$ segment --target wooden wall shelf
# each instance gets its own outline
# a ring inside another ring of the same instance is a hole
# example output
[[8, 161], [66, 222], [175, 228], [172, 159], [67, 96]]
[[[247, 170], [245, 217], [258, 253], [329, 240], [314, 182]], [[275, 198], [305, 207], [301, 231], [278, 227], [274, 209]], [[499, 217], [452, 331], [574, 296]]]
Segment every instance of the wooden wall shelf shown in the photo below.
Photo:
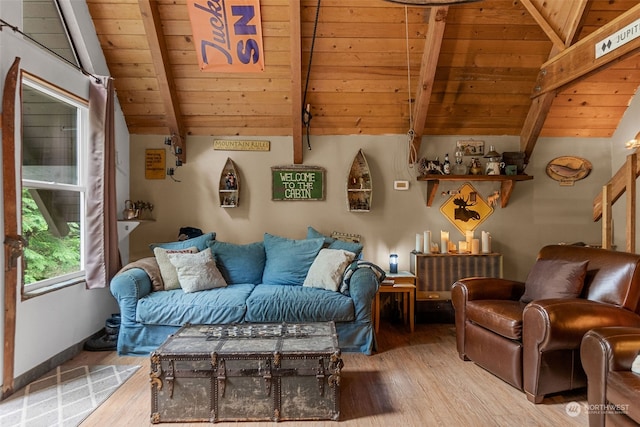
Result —
[[369, 212], [371, 208], [372, 194], [372, 184], [371, 175], [368, 163], [362, 150], [360, 149], [353, 160], [348, 177], [347, 184], [347, 201], [349, 212]]
[[220, 176], [218, 193], [219, 193], [220, 206], [224, 208], [236, 208], [239, 204], [240, 186], [239, 173], [234, 162], [228, 157]]
[[532, 180], [534, 176], [524, 175], [450, 175], [428, 174], [417, 177], [417, 181], [427, 181], [427, 206], [431, 206], [437, 192], [440, 181], [466, 181], [489, 182], [500, 182], [501, 186], [500, 193], [501, 207], [505, 208], [508, 204], [510, 196], [517, 181], [525, 181]]

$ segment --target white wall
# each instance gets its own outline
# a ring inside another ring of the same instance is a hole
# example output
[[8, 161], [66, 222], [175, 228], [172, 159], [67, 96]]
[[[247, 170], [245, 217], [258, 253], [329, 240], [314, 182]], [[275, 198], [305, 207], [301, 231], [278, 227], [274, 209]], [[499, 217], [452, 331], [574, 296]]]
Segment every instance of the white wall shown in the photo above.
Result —
[[[441, 230], [449, 230], [454, 241], [464, 238], [440, 212], [440, 207], [448, 198], [437, 195], [431, 207], [426, 206], [426, 183], [415, 181], [415, 171], [406, 167], [406, 136], [338, 136], [312, 137], [312, 151], [304, 150], [304, 165], [326, 167], [326, 201], [271, 201], [270, 167], [292, 164], [292, 138], [279, 137], [261, 138], [271, 140], [271, 150], [267, 152], [213, 151], [213, 137], [187, 137], [187, 163], [178, 169], [175, 176], [182, 182], [174, 182], [170, 179], [148, 180], [144, 179], [144, 153], [147, 148], [163, 148], [163, 136], [132, 136], [131, 153], [131, 195], [134, 200], [140, 199], [153, 202], [156, 222], [143, 224], [131, 233], [130, 244], [132, 259], [151, 255], [148, 243], [175, 240], [181, 226], [195, 226], [207, 231], [215, 231], [219, 240], [242, 243], [261, 240], [264, 232], [295, 238], [303, 238], [309, 225], [325, 233], [340, 231], [363, 235], [365, 258], [387, 268], [389, 252], [399, 253], [400, 269], [409, 269], [409, 254], [415, 245], [415, 234], [430, 229], [435, 235]], [[517, 183], [507, 208], [496, 207], [494, 213], [477, 229], [489, 231], [493, 237], [494, 249], [504, 254], [504, 272], [507, 277], [524, 279], [540, 247], [550, 243], [583, 241], [592, 244], [600, 244], [600, 225], [591, 221], [592, 202], [600, 187], [610, 176], [610, 145], [607, 139], [573, 139], [543, 138], [538, 143], [531, 163], [525, 171], [535, 179]], [[373, 204], [370, 213], [348, 213], [346, 201], [346, 180], [352, 160], [361, 147], [371, 168], [373, 183]], [[545, 175], [546, 164], [554, 158], [568, 155], [585, 157], [595, 165], [592, 173], [572, 187], [563, 187]], [[227, 157], [231, 157], [240, 171], [241, 188], [240, 207], [220, 209], [217, 188], [221, 171]], [[447, 151], [452, 159], [457, 137], [425, 137], [420, 156], [443, 158]], [[477, 137], [501, 151], [518, 151], [518, 137]], [[484, 198], [499, 188], [499, 183], [472, 183]], [[397, 179], [410, 180], [410, 191], [394, 191], [392, 182]], [[456, 190], [462, 184], [442, 182], [439, 191]]]
[[[15, 376], [19, 376], [86, 338], [103, 327], [105, 319], [112, 313], [117, 311], [117, 305], [107, 288], [99, 290], [85, 290], [84, 283], [24, 301], [18, 296], [16, 318]], [[88, 79], [77, 70], [5, 27], [0, 34], [0, 93], [4, 88], [4, 79], [15, 57], [21, 57], [21, 68], [80, 96], [88, 100]], [[80, 1], [66, 0], [62, 2], [65, 8], [78, 14], [78, 31], [88, 32], [82, 46], [87, 48], [93, 63], [84, 65], [90, 71], [104, 75], [108, 73], [85, 3]], [[121, 114], [116, 118], [118, 163], [117, 189], [120, 200], [128, 197], [128, 154], [129, 136]], [[0, 15], [6, 21], [21, 28], [21, 0], [5, 0], [0, 2]], [[4, 275], [0, 289], [0, 301], [4, 307]], [[0, 333], [4, 337], [4, 316], [0, 316]], [[0, 268], [4, 269], [4, 252], [0, 258]], [[19, 142], [19, 123], [16, 124], [16, 138]], [[18, 104], [16, 111], [21, 111]], [[3, 213], [1, 220], [4, 226]]]

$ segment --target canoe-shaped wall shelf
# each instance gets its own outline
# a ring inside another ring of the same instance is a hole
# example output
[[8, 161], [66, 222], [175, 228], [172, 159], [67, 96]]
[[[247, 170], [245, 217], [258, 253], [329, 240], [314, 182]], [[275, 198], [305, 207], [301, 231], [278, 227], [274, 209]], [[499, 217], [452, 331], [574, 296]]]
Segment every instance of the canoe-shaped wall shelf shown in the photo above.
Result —
[[365, 156], [361, 149], [360, 149], [353, 160], [348, 177], [347, 186], [347, 199], [349, 212], [369, 212], [371, 208], [372, 192], [372, 184], [370, 170]]
[[239, 174], [235, 164], [230, 158], [227, 158], [225, 165], [221, 173], [219, 183], [219, 192], [220, 206], [224, 208], [231, 208], [239, 206], [240, 183]]

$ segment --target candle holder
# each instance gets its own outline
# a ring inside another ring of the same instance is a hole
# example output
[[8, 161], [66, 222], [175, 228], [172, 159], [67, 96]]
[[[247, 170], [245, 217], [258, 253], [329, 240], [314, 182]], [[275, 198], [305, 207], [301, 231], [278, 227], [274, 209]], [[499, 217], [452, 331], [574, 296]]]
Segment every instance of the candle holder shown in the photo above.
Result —
[[389, 259], [390, 273], [392, 273], [394, 274], [398, 272], [398, 255], [396, 254], [390, 254]]

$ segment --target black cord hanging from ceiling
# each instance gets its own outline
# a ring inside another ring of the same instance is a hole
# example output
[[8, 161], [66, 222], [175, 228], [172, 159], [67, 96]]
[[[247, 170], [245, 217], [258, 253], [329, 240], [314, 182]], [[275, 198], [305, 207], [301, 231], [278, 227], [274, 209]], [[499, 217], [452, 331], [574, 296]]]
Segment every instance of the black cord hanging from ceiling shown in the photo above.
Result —
[[36, 44], [40, 47], [53, 54], [57, 57], [70, 65], [78, 70], [85, 75], [93, 78], [95, 82], [99, 84], [102, 83], [101, 78], [89, 72], [80, 66], [74, 63], [57, 52], [51, 49], [34, 38], [28, 34], [22, 31], [16, 26], [14, 26], [2, 19], [0, 19], [0, 32], [4, 26], [8, 27], [15, 32], [30, 40], [32, 42]]
[[315, 42], [318, 23], [319, 17], [320, 6], [321, 0], [318, 0], [315, 18], [309, 59], [307, 72], [304, 92], [302, 106], [302, 122], [306, 129], [307, 141], [308, 149], [311, 150], [310, 137], [310, 125], [312, 117], [310, 112], [310, 108], [306, 102], [313, 56]]

